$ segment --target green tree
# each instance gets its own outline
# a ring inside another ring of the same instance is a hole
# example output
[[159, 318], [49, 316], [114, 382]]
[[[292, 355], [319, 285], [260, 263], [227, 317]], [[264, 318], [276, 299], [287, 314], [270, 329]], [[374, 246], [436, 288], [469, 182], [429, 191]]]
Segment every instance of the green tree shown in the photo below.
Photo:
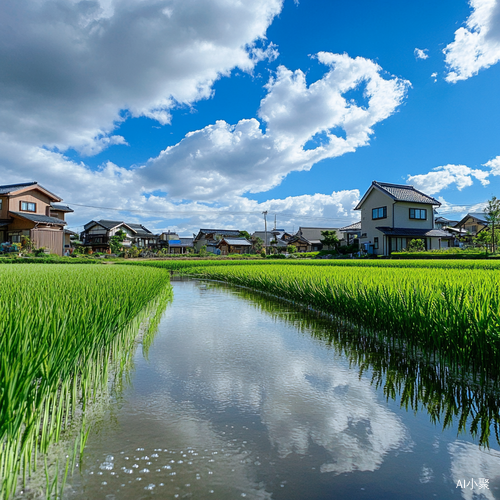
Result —
[[407, 250], [410, 252], [414, 252], [425, 251], [425, 245], [423, 240], [421, 239], [412, 239], [409, 244]]
[[292, 244], [288, 245], [287, 246], [287, 253], [296, 253], [297, 251], [297, 249], [295, 245], [290, 245]]
[[500, 200], [493, 196], [491, 200], [489, 200], [486, 207], [484, 211], [486, 220], [488, 221], [491, 229], [492, 251], [495, 252], [496, 250], [496, 243], [495, 226], [498, 226], [500, 222]]
[[251, 240], [251, 235], [246, 231], [240, 231], [239, 233], [240, 237], [243, 237], [247, 239], [247, 240]]
[[254, 248], [257, 253], [261, 252], [261, 251], [263, 248], [263, 241], [261, 238], [257, 237], [254, 242]]
[[110, 246], [112, 253], [117, 254], [121, 251], [122, 247], [122, 244], [126, 237], [126, 232], [120, 229], [110, 238]]
[[473, 242], [477, 245], [482, 247], [486, 247], [492, 243], [492, 235], [491, 231], [487, 228], [479, 232], [475, 238], [473, 238]]
[[337, 236], [336, 231], [332, 231], [326, 230], [328, 231], [321, 231], [321, 235], [324, 237], [320, 240], [324, 247], [329, 248], [334, 248], [336, 251], [340, 245], [340, 242]]

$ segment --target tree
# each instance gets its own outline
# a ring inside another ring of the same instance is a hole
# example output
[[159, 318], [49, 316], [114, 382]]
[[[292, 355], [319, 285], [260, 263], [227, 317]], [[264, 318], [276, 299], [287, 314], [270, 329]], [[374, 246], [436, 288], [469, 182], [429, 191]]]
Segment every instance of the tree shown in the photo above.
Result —
[[496, 249], [495, 226], [500, 224], [500, 200], [493, 196], [491, 200], [489, 200], [486, 207], [484, 211], [486, 220], [490, 223], [491, 231], [492, 249], [493, 253], [497, 250]]
[[290, 253], [296, 253], [297, 251], [297, 247], [295, 245], [289, 244], [291, 245], [287, 245], [287, 252]]
[[261, 252], [261, 251], [263, 247], [263, 241], [261, 238], [257, 237], [254, 242], [254, 248], [257, 253]]
[[336, 251], [340, 245], [340, 242], [337, 236], [336, 231], [332, 231], [326, 230], [328, 231], [321, 231], [321, 235], [324, 237], [320, 240], [324, 247], [330, 248], [334, 248]]
[[492, 234], [491, 232], [487, 227], [479, 232], [475, 238], [473, 238], [473, 242], [477, 245], [482, 247], [486, 247], [492, 243]]
[[414, 252], [425, 251], [425, 245], [423, 240], [421, 239], [412, 239], [409, 244], [407, 250], [410, 252]]
[[246, 231], [240, 231], [239, 233], [240, 237], [243, 237], [247, 239], [248, 240], [252, 239], [251, 238], [251, 235]]
[[120, 229], [110, 238], [110, 246], [112, 253], [117, 254], [121, 251], [122, 247], [122, 244], [126, 237], [126, 232]]

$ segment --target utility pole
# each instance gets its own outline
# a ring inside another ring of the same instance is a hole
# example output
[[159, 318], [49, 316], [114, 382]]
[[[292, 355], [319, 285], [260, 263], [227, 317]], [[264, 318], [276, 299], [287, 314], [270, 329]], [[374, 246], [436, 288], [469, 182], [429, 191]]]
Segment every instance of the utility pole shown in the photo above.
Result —
[[274, 220], [274, 230], [276, 230], [277, 224], [276, 218], [276, 214], [275, 213]]
[[263, 211], [265, 226], [265, 237], [264, 246], [265, 252], [267, 255], [267, 218], [266, 218], [268, 211]]

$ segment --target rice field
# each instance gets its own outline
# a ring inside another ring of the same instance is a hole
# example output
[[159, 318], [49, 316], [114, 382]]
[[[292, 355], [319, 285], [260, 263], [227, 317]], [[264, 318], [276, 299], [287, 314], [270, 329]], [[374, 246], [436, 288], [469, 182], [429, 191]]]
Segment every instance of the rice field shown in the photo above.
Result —
[[[159, 316], [171, 295], [168, 273], [160, 269], [117, 266], [85, 266], [33, 265], [27, 266], [14, 264], [0, 268], [0, 498], [9, 498], [14, 494], [21, 474], [23, 485], [40, 464], [40, 460], [52, 444], [59, 442], [74, 421], [85, 416], [85, 410], [107, 389], [110, 373], [126, 369], [141, 323], [148, 318], [150, 327], [144, 334], [152, 333]], [[85, 444], [84, 432], [75, 443], [75, 457]], [[47, 476], [47, 496], [58, 496]], [[70, 464], [68, 460], [62, 467], [67, 475]]]
[[[452, 261], [342, 261], [338, 260], [291, 264], [279, 262], [274, 264], [210, 262], [155, 262], [148, 265], [162, 266], [206, 279], [218, 280], [254, 289], [338, 316], [349, 319], [368, 328], [387, 343], [401, 345], [432, 362], [444, 361], [458, 373], [471, 374], [481, 382], [498, 375], [500, 363], [500, 283], [496, 263]], [[492, 264], [494, 268], [480, 267]]]

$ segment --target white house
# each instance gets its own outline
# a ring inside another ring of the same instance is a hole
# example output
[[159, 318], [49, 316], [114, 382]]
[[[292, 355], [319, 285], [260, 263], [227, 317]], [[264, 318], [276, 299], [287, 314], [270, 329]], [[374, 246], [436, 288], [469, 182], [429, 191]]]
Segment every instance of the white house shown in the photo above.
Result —
[[361, 210], [361, 231], [360, 244], [365, 246], [369, 253], [386, 256], [395, 251], [400, 251], [406, 248], [412, 239], [421, 239], [424, 243], [426, 249], [438, 249], [449, 246], [450, 234], [435, 228], [434, 217], [434, 208], [441, 205], [439, 201], [417, 190], [413, 186], [385, 183], [374, 181], [354, 210]]

